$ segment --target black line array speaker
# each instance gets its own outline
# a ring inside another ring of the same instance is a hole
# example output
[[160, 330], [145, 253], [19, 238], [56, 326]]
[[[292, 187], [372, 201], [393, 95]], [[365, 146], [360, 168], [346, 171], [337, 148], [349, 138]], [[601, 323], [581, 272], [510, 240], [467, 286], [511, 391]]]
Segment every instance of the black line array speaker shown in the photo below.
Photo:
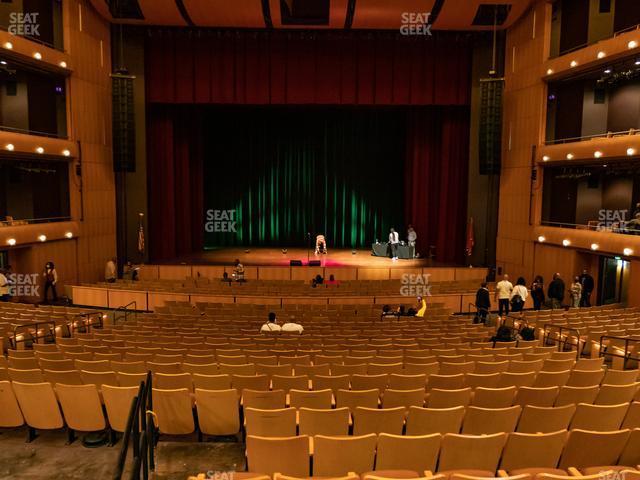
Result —
[[480, 79], [481, 95], [479, 137], [479, 170], [481, 175], [486, 175], [499, 174], [501, 167], [502, 129], [502, 110], [504, 83], [504, 79], [500, 78], [488, 78], [484, 79]]
[[303, 264], [302, 260], [292, 260], [294, 259], [290, 260], [290, 266], [302, 266]]
[[136, 145], [135, 134], [134, 100], [133, 96], [134, 90], [134, 77], [128, 75], [112, 74], [113, 139], [113, 151], [114, 171], [119, 172], [135, 172], [135, 149]]
[[308, 263], [309, 266], [312, 267], [320, 267], [321, 265], [321, 261], [319, 260], [310, 260]]

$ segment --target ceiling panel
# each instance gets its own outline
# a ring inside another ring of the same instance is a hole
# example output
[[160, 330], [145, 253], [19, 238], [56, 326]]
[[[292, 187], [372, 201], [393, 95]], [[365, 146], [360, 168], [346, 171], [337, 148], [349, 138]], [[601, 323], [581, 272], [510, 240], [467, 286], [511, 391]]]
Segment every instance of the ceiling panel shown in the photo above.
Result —
[[174, 25], [178, 26], [183, 25], [187, 25], [178, 8], [175, 0], [137, 0], [140, 6], [145, 19], [145, 23], [156, 25]]
[[183, 3], [191, 19], [196, 26], [208, 26], [229, 27], [252, 28], [261, 28], [265, 27], [265, 23], [263, 15], [261, 0], [183, 0]]
[[403, 14], [413, 15], [416, 20], [415, 14], [431, 13], [436, 0], [357, 0], [353, 22], [353, 28], [362, 29], [386, 29], [399, 30], [403, 23]]
[[282, 20], [280, 6], [280, 0], [269, 0], [270, 9], [272, 21], [275, 28], [291, 28], [298, 29], [302, 28], [309, 29], [340, 29], [344, 28], [345, 23], [348, 0], [330, 0], [330, 12], [329, 25], [307, 25], [303, 26], [291, 25], [283, 25]]
[[491, 30], [493, 26], [474, 26], [473, 23], [477, 10], [481, 4], [511, 4], [511, 10], [504, 24], [498, 27], [501, 29], [507, 28], [517, 20], [527, 9], [533, 0], [445, 0], [437, 18], [434, 24], [434, 29], [449, 30]]

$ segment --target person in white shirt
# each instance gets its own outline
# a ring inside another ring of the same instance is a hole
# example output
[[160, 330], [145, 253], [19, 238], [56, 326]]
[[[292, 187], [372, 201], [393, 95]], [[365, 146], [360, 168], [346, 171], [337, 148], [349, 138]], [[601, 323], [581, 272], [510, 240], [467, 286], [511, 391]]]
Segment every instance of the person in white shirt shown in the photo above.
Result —
[[262, 325], [260, 331], [262, 333], [278, 333], [282, 330], [281, 326], [277, 324], [276, 319], [276, 315], [274, 312], [270, 312], [268, 318], [268, 322]]
[[495, 297], [498, 301], [499, 309], [499, 314], [501, 318], [504, 312], [505, 316], [509, 314], [509, 308], [510, 304], [511, 294], [513, 290], [513, 284], [509, 281], [509, 277], [506, 273], [501, 281], [496, 284], [496, 292]]
[[303, 326], [295, 322], [295, 316], [292, 315], [282, 326], [281, 329], [282, 332], [302, 334], [304, 330]]
[[407, 234], [407, 238], [408, 246], [414, 248], [414, 259], [415, 257], [415, 251], [417, 236], [417, 234], [414, 229], [412, 225], [409, 225], [408, 228]]
[[105, 281], [109, 283], [114, 283], [117, 279], [117, 274], [116, 259], [112, 258], [107, 261], [105, 268]]
[[398, 259], [397, 252], [398, 247], [399, 243], [399, 234], [393, 229], [395, 228], [391, 228], [390, 231], [389, 238], [389, 242], [391, 250], [392, 260], [395, 260], [394, 261]]
[[513, 312], [522, 312], [525, 302], [528, 297], [529, 293], [526, 286], [526, 282], [523, 277], [519, 277], [514, 288], [513, 288], [510, 299], [511, 306]]

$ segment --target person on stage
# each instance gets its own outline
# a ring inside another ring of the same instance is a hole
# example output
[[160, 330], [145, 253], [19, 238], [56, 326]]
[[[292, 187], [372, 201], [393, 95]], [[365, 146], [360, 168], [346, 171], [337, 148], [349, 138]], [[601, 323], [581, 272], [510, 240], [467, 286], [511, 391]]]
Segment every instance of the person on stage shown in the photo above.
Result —
[[399, 236], [398, 232], [396, 232], [394, 228], [390, 229], [389, 239], [389, 243], [391, 250], [392, 260], [394, 261], [398, 259], [398, 252], [397, 254], [399, 243]]
[[315, 254], [317, 255], [320, 253], [327, 254], [327, 249], [326, 240], [323, 234], [320, 234], [316, 236], [316, 243]]
[[407, 236], [408, 247], [413, 247], [413, 253], [414, 259], [416, 255], [415, 251], [417, 236], [417, 234], [414, 229], [412, 225], [408, 225]]

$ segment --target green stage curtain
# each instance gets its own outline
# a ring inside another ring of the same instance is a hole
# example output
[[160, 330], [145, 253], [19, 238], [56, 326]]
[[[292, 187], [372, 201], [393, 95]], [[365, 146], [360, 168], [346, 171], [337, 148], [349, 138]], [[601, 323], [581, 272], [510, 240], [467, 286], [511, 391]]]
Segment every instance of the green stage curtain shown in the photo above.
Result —
[[[329, 248], [368, 248], [375, 239], [386, 240], [390, 226], [402, 231], [404, 214], [404, 179], [406, 112], [396, 108], [256, 107], [241, 108], [213, 107], [201, 111], [204, 140], [204, 202], [205, 226], [217, 231], [205, 231], [204, 248], [236, 245], [249, 246], [306, 246], [308, 241], [315, 246], [315, 234], [325, 234]], [[215, 220], [207, 224], [207, 210]]]

